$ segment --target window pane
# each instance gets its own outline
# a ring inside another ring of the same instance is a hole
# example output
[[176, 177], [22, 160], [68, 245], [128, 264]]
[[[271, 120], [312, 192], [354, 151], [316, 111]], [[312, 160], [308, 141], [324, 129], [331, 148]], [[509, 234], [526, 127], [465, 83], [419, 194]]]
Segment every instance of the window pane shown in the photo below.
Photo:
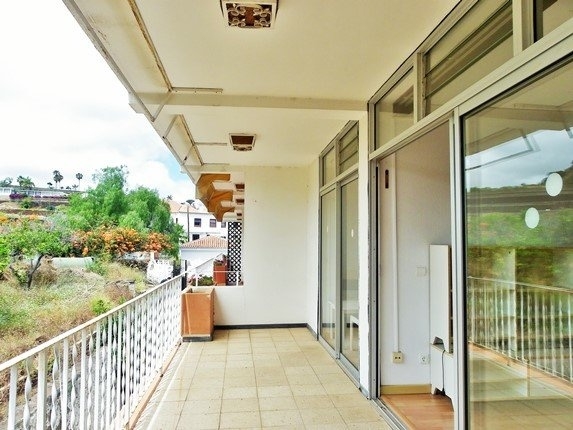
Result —
[[359, 341], [358, 318], [358, 224], [358, 181], [354, 180], [341, 187], [341, 285], [342, 307], [342, 354], [358, 369], [359, 367]]
[[552, 31], [565, 22], [573, 17], [573, 0], [535, 0], [535, 26], [536, 40], [538, 40]]
[[322, 185], [323, 185], [333, 180], [336, 176], [335, 150], [333, 146], [333, 148], [327, 152], [324, 156], [322, 160], [323, 166], [323, 172]]
[[469, 419], [472, 428], [502, 429], [521, 428], [524, 423], [543, 423], [546, 428], [569, 427], [573, 404], [573, 323], [573, 113], [573, 66], [569, 64], [464, 119], [466, 264], [466, 294]]
[[498, 0], [480, 0], [469, 12], [460, 20], [427, 52], [425, 60], [427, 70], [431, 70], [450, 56], [466, 38], [482, 25], [504, 4], [508, 5], [508, 1]]
[[336, 192], [333, 190], [321, 197], [321, 323], [320, 334], [334, 349], [336, 346], [336, 305], [337, 301], [336, 294], [336, 210], [335, 201]]
[[425, 63], [425, 76], [424, 80], [425, 92], [425, 114], [430, 113], [472, 84], [482, 78], [513, 56], [512, 33], [512, 15], [511, 2], [502, 2], [498, 0], [481, 0], [447, 34], [428, 51], [424, 57]]
[[414, 100], [413, 93], [415, 78], [413, 71], [411, 70], [381, 99], [375, 104], [376, 130], [375, 148], [378, 148], [414, 124]]
[[343, 172], [358, 162], [358, 125], [354, 125], [340, 140], [339, 145], [339, 174]]

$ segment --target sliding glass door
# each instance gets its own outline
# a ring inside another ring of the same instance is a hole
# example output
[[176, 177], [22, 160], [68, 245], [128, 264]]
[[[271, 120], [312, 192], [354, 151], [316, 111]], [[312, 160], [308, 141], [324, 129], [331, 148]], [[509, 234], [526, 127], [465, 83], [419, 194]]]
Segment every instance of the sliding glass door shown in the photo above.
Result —
[[356, 177], [339, 183], [321, 197], [321, 317], [320, 335], [333, 349], [337, 355], [342, 354], [357, 370], [359, 366], [359, 353], [358, 286], [358, 182]]
[[329, 344], [337, 358], [344, 357], [342, 360], [353, 374], [359, 368], [358, 275], [358, 178], [357, 174], [358, 150], [358, 123], [352, 122], [347, 124], [325, 150], [321, 156], [321, 177], [320, 218], [321, 222], [320, 257], [321, 262], [320, 273], [320, 334], [323, 340]]
[[571, 428], [573, 404], [573, 100], [573, 63], [563, 65], [465, 117], [463, 123], [464, 136], [466, 261], [466, 347], [469, 427], [476, 429], [500, 429], [535, 428], [554, 429]]

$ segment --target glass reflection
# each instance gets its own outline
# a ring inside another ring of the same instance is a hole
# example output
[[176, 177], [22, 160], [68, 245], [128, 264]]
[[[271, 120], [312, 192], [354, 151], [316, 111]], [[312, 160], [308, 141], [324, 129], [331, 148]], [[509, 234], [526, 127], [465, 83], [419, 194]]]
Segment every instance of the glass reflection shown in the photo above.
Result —
[[569, 64], [520, 90], [466, 118], [464, 122], [465, 148], [466, 269], [467, 335], [469, 422], [471, 428], [504, 429], [521, 428], [534, 422], [545, 428], [570, 428], [573, 418], [573, 219], [573, 89], [569, 83], [573, 77], [573, 68]]

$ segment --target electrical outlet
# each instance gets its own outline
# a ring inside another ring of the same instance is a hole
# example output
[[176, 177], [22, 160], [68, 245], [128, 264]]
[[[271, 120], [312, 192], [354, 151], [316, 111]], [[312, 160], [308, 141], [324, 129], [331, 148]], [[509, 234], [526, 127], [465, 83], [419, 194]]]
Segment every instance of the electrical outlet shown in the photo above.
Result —
[[400, 351], [396, 351], [392, 353], [392, 362], [397, 364], [402, 363], [403, 363], [403, 358], [404, 360], [403, 353]]
[[425, 364], [425, 365], [429, 364], [430, 360], [430, 356], [428, 354], [420, 353], [419, 356], [419, 363], [421, 364]]

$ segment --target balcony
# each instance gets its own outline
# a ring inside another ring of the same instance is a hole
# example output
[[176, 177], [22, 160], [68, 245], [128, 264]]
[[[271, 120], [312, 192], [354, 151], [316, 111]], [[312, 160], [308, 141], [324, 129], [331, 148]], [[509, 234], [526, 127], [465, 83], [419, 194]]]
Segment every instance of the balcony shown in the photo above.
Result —
[[137, 429], [189, 429], [264, 428], [274, 427], [291, 428], [351, 428], [390, 429], [374, 408], [305, 327], [281, 329], [216, 330], [214, 342], [193, 342], [182, 345], [137, 424]]
[[284, 426], [290, 428], [389, 428], [372, 404], [364, 397], [327, 352], [306, 328], [235, 330], [217, 330], [213, 342], [181, 343], [179, 329], [181, 309], [181, 278], [177, 277], [111, 311], [0, 365], [0, 377], [6, 389], [2, 390], [2, 418], [0, 428], [96, 428], [171, 428], [176, 429], [262, 427]]
[[[0, 428], [95, 428], [181, 429], [208, 428], [395, 428], [386, 423], [375, 406], [362, 395], [356, 386], [307, 328], [248, 329], [216, 330], [213, 342], [181, 342], [181, 277], [176, 277], [111, 311], [0, 365]], [[470, 381], [470, 409], [488, 408], [488, 428], [495, 428], [499, 414], [503, 412], [506, 428], [515, 428], [524, 416], [536, 420], [550, 419], [565, 427], [570, 424], [571, 386], [571, 312], [573, 296], [570, 291], [481, 279], [470, 279], [470, 298], [476, 305], [468, 333], [470, 344], [470, 366], [485, 368], [484, 378]], [[436, 397], [428, 410], [428, 395], [382, 396], [382, 401], [411, 428], [426, 428], [428, 418], [445, 429], [453, 427], [451, 407], [446, 413]], [[550, 343], [556, 332], [560, 333], [558, 343]], [[548, 404], [559, 416], [548, 415]], [[526, 342], [539, 348], [519, 348]]]

